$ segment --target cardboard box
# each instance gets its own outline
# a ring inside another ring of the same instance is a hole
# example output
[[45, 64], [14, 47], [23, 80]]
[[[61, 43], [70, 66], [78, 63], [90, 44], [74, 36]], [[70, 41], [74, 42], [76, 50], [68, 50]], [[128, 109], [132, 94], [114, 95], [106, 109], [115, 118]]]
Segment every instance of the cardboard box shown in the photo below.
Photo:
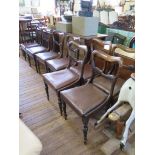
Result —
[[71, 33], [72, 31], [72, 23], [70, 22], [57, 22], [56, 25], [56, 30], [64, 32], [67, 32]]
[[97, 35], [98, 29], [99, 18], [97, 17], [88, 17], [76, 16], [72, 16], [72, 33], [75, 34], [84, 36]]

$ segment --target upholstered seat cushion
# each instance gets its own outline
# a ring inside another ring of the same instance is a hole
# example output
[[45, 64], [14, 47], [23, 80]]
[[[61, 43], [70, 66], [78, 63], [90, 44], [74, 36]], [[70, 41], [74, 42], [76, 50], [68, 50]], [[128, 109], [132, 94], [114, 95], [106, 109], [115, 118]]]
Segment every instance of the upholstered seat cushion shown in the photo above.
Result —
[[45, 81], [46, 82], [50, 85], [55, 89], [57, 89], [55, 90], [61, 89], [69, 85], [70, 85], [75, 82], [79, 80], [79, 76], [75, 73], [69, 69], [65, 69], [63, 70], [62, 70], [50, 73], [43, 74], [43, 78]]
[[57, 59], [49, 60], [47, 61], [47, 65], [51, 70], [55, 71], [59, 70], [64, 69], [68, 66], [69, 62], [69, 59], [67, 58], [61, 58]]
[[59, 56], [58, 53], [50, 51], [50, 52], [37, 53], [36, 55], [36, 59], [41, 62], [45, 62], [46, 60], [53, 59]]
[[[111, 81], [107, 79], [103, 78], [105, 77], [98, 76], [100, 77], [95, 78], [93, 82], [94, 84], [98, 86], [98, 87], [102, 89], [103, 87], [106, 91], [107, 92], [109, 93], [111, 84]], [[122, 86], [125, 81], [126, 80], [124, 80], [120, 78], [118, 78], [115, 85], [113, 93], [113, 96], [119, 95], [118, 94]]]
[[76, 87], [62, 91], [61, 92], [61, 96], [65, 102], [69, 104], [73, 109], [77, 111], [79, 115], [82, 115], [88, 113], [88, 112], [102, 103], [107, 99], [108, 95], [102, 91], [92, 84], [88, 84], [78, 87]]
[[[92, 75], [92, 68], [90, 64], [86, 64], [84, 68], [84, 71], [83, 76], [84, 80], [85, 80], [89, 79]], [[72, 66], [71, 69], [72, 70], [78, 74], [79, 76], [81, 72], [80, 73], [80, 69], [81, 71], [80, 66]]]
[[24, 44], [20, 44], [20, 46], [24, 51], [25, 48], [29, 48], [37, 46], [40, 46], [40, 44], [36, 43], [28, 43]]
[[42, 46], [34, 46], [36, 47], [26, 48], [28, 54], [32, 55], [42, 52], [48, 52], [46, 48]]

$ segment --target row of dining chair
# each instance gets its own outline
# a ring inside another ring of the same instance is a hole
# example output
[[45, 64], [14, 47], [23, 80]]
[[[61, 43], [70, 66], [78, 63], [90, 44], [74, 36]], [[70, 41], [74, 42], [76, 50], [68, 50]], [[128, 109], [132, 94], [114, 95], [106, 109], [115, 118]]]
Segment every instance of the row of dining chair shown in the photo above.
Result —
[[77, 37], [73, 37], [67, 36], [66, 39], [64, 33], [52, 30], [54, 31], [50, 32], [46, 32], [46, 30], [42, 30], [38, 28], [37, 31], [37, 36], [38, 40], [36, 40], [36, 43], [21, 44], [21, 49], [26, 60], [27, 57], [30, 65], [31, 67], [31, 59], [34, 60], [36, 71], [40, 73], [40, 64], [42, 64], [45, 68], [45, 72], [54, 71], [66, 68], [68, 64], [68, 56], [67, 51], [64, 51], [64, 44], [65, 40], [67, 42], [71, 39], [75, 40], [79, 40], [79, 38]]
[[[118, 95], [121, 87], [125, 81], [125, 80], [119, 77], [120, 70], [123, 65], [123, 60], [121, 57], [115, 56], [114, 51], [111, 51], [104, 49], [104, 41], [97, 39], [93, 39], [91, 42], [91, 56], [88, 61], [89, 52], [86, 45], [81, 45], [80, 38], [76, 37], [72, 37], [68, 35], [65, 37], [64, 33], [53, 31], [49, 37], [49, 38], [44, 39], [43, 38], [41, 42], [34, 43], [27, 45], [22, 45], [23, 50], [29, 59], [30, 56], [34, 60], [37, 72], [41, 73], [40, 72], [40, 63], [45, 66], [46, 73], [42, 75], [45, 86], [45, 90], [47, 95], [47, 99], [49, 100], [49, 87], [55, 90], [58, 98], [58, 105], [60, 110], [60, 114], [64, 116], [65, 119], [67, 119], [66, 104], [70, 106], [82, 119], [83, 124], [84, 144], [88, 143], [87, 142], [87, 138], [88, 124], [90, 118], [101, 110], [105, 111], [113, 105], [113, 101]], [[45, 44], [43, 44], [43, 40], [48, 44], [49, 49], [45, 47]], [[64, 43], [67, 47], [67, 51], [64, 50]], [[100, 67], [98, 67], [98, 62], [100, 62]], [[53, 44], [51, 49], [50, 44]], [[34, 46], [31, 44], [38, 44]], [[41, 39], [40, 35], [38, 38]], [[113, 48], [116, 49], [117, 47]]]
[[[92, 52], [90, 62], [87, 62], [88, 51], [86, 45], [81, 45], [73, 41], [68, 43], [69, 55], [69, 64], [67, 68], [62, 70], [43, 74], [43, 78], [46, 92], [48, 100], [49, 100], [49, 95], [48, 86], [55, 90], [58, 98], [58, 103], [61, 115], [64, 115], [64, 118], [67, 119], [66, 104], [70, 106], [78, 115], [82, 117], [83, 127], [84, 140], [84, 144], [88, 143], [87, 142], [87, 137], [88, 125], [89, 119], [101, 109], [106, 111], [111, 105], [112, 99], [116, 94], [117, 96], [121, 87], [124, 82], [124, 80], [118, 78], [119, 70], [122, 64], [122, 58], [108, 55], [104, 50], [95, 50]], [[101, 70], [96, 66], [97, 58], [101, 59], [103, 65]], [[87, 72], [85, 66], [90, 67], [90, 72], [89, 76], [85, 76], [86, 72]], [[77, 55], [82, 57], [77, 57]]]

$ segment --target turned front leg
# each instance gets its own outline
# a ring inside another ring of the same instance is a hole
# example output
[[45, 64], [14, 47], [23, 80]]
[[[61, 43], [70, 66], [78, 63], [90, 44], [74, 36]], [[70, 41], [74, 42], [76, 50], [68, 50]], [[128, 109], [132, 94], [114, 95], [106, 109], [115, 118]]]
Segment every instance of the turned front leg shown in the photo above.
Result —
[[36, 56], [34, 56], [34, 59], [35, 67], [38, 74], [38, 70], [37, 63]]
[[60, 96], [60, 92], [57, 92], [58, 99], [58, 103], [60, 111], [61, 117], [63, 112], [62, 107], [63, 109], [62, 102]]
[[89, 119], [85, 117], [82, 117], [83, 124], [83, 128], [84, 140], [84, 144], [87, 144], [87, 139], [88, 125]]
[[44, 81], [45, 87], [46, 94], [47, 96], [48, 101], [49, 99], [49, 95], [48, 86]]

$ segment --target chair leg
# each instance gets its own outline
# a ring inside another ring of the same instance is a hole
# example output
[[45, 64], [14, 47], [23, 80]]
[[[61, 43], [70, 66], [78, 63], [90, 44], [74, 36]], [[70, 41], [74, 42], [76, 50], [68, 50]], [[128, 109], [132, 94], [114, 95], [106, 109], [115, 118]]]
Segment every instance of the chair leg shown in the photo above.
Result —
[[67, 120], [66, 105], [67, 104], [63, 101], [62, 97], [61, 99], [63, 110], [65, 120]]
[[35, 55], [34, 57], [35, 67], [38, 74], [37, 62], [36, 59]]
[[26, 60], [26, 52], [24, 50], [20, 50], [22, 51], [22, 54], [25, 60]]
[[49, 94], [48, 90], [48, 86], [44, 81], [45, 87], [45, 89], [48, 101], [49, 101]]
[[30, 56], [27, 54], [29, 65], [31, 68], [31, 63]]
[[125, 125], [125, 123], [119, 120], [116, 122], [116, 138], [118, 138], [118, 139], [122, 136], [122, 132]]
[[84, 126], [83, 127], [84, 141], [85, 146], [87, 143], [87, 139], [88, 125], [89, 119], [85, 117], [82, 117], [83, 124]]
[[58, 102], [60, 111], [61, 117], [63, 112], [62, 108], [63, 108], [60, 96], [60, 92], [57, 93], [58, 97]]
[[38, 60], [37, 63], [38, 73], [41, 74], [40, 68], [40, 64]]
[[45, 64], [45, 72], [48, 73], [48, 67], [46, 61]]
[[23, 55], [25, 59], [26, 62], [26, 53], [24, 51], [24, 55]]

